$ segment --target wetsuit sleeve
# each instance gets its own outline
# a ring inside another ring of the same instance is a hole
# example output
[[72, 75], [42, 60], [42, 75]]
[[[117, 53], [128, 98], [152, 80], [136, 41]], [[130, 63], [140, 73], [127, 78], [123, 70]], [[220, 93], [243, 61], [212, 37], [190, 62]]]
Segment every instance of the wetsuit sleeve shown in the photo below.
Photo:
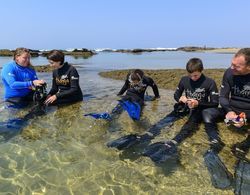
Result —
[[58, 87], [56, 83], [56, 78], [54, 73], [53, 71], [52, 85], [52, 87], [49, 93], [47, 94], [52, 95], [53, 95], [57, 93], [58, 91]]
[[4, 79], [12, 89], [19, 89], [30, 88], [32, 85], [33, 83], [31, 82], [35, 79], [36, 74], [34, 73], [35, 74], [32, 78], [33, 80], [31, 81], [18, 81], [16, 80], [16, 76], [14, 70], [11, 66], [5, 68], [1, 71], [3, 71], [2, 76], [3, 74]]
[[212, 81], [209, 88], [209, 95], [210, 101], [200, 101], [198, 107], [203, 109], [207, 108], [216, 107], [219, 105], [219, 98], [218, 89], [216, 84], [214, 80], [212, 80]]
[[153, 79], [149, 77], [148, 76], [149, 86], [151, 86], [152, 87], [154, 94], [156, 98], [161, 97], [159, 95], [159, 91], [157, 86]]
[[129, 79], [128, 81], [129, 73], [126, 78], [125, 82], [123, 86], [117, 95], [123, 95], [125, 91], [129, 88]]
[[232, 107], [231, 109], [229, 101], [230, 90], [230, 86], [227, 74], [226, 73], [228, 72], [225, 72], [223, 77], [220, 93], [219, 100], [220, 104], [225, 111], [228, 112], [232, 111]]
[[59, 99], [73, 94], [79, 90], [79, 75], [76, 69], [74, 67], [70, 72], [69, 77], [70, 75], [70, 88], [71, 89], [67, 90], [60, 92], [60, 91], [57, 93], [56, 94], [57, 98]]
[[183, 82], [184, 82], [182, 78], [179, 83], [177, 88], [176, 89], [176, 90], [174, 94], [174, 98], [178, 103], [180, 98], [181, 97], [184, 90], [184, 87]]

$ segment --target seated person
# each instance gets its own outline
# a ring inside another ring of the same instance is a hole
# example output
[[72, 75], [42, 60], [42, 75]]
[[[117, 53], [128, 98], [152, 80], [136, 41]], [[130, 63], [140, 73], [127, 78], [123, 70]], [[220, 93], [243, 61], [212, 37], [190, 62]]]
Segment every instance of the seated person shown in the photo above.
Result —
[[[182, 77], [176, 90], [174, 94], [174, 98], [177, 102], [186, 104], [189, 108], [190, 112], [188, 120], [183, 126], [180, 131], [172, 140], [164, 142], [157, 142], [153, 144], [146, 148], [144, 155], [150, 157], [153, 161], [158, 163], [162, 161], [166, 161], [168, 159], [168, 155], [171, 159], [171, 155], [175, 155], [177, 151], [176, 145], [182, 142], [185, 139], [193, 134], [198, 128], [198, 124], [202, 122], [202, 112], [205, 108], [214, 107], [218, 107], [218, 90], [215, 81], [207, 77], [202, 73], [203, 69], [203, 65], [202, 61], [198, 58], [192, 58], [187, 62], [186, 69], [189, 75]], [[160, 153], [162, 155], [157, 155]], [[161, 153], [158, 151], [162, 151]]]
[[95, 113], [85, 114], [85, 116], [91, 116], [95, 118], [99, 118], [106, 119], [110, 120], [115, 118], [121, 114], [123, 110], [126, 110], [131, 118], [134, 120], [139, 120], [140, 118], [141, 112], [144, 105], [144, 98], [145, 92], [148, 86], [151, 86], [153, 90], [155, 96], [154, 99], [159, 98], [160, 98], [158, 88], [153, 79], [147, 76], [145, 76], [143, 71], [139, 69], [137, 69], [128, 74], [125, 83], [122, 88], [117, 95], [120, 96], [124, 94], [125, 92], [125, 94], [121, 99], [117, 105], [112, 111], [110, 114], [105, 112], [106, 113]]
[[[140, 104], [141, 109], [142, 109], [144, 105], [144, 98], [146, 90], [148, 86], [152, 87], [153, 91], [155, 96], [154, 99], [160, 98], [158, 88], [157, 86], [151, 77], [145, 76], [143, 71], [139, 69], [136, 69], [127, 75], [127, 77], [123, 86], [117, 95], [120, 96], [124, 94], [126, 91], [126, 93], [122, 98], [123, 101], [129, 100], [129, 101]], [[114, 113], [114, 112], [116, 109], [111, 112]]]
[[[187, 137], [193, 133], [198, 127], [198, 123], [202, 123], [202, 110], [206, 108], [213, 107], [218, 107], [218, 90], [215, 81], [207, 77], [202, 73], [203, 69], [203, 65], [202, 61], [198, 58], [193, 58], [188, 61], [186, 68], [189, 76], [182, 77], [176, 90], [174, 94], [174, 99], [178, 102], [186, 103], [191, 110], [191, 113], [187, 121], [184, 125], [179, 133], [174, 137], [172, 141], [179, 144]], [[183, 91], [185, 93], [183, 96]]]
[[[240, 127], [246, 126], [246, 119], [250, 121], [250, 48], [243, 48], [238, 51], [233, 58], [232, 61], [231, 67], [226, 70], [223, 77], [220, 94], [219, 100], [222, 108], [210, 108], [203, 111], [203, 115], [205, 126], [206, 131], [214, 135], [215, 142], [218, 137], [218, 130], [216, 122], [220, 120], [226, 119], [228, 121], [236, 121], [232, 124], [239, 129], [244, 129]], [[246, 139], [240, 143], [235, 144], [233, 147], [233, 151], [235, 155], [245, 155], [249, 149], [250, 145], [250, 131], [248, 130]], [[244, 113], [245, 119], [240, 116]]]
[[79, 84], [79, 75], [76, 69], [71, 65], [66, 62], [64, 62], [64, 53], [60, 51], [56, 50], [52, 50], [48, 55], [47, 58], [51, 66], [54, 68], [53, 75], [52, 87], [48, 94], [48, 96], [45, 102], [45, 104], [49, 105], [54, 104], [60, 104], [71, 103], [84, 100], [83, 99], [83, 95]]
[[46, 83], [42, 80], [38, 80], [35, 70], [31, 67], [30, 56], [30, 52], [28, 49], [24, 48], [17, 48], [14, 53], [14, 59], [13, 61], [9, 63], [4, 65], [2, 69], [1, 75], [5, 91], [4, 95], [4, 99], [8, 102], [10, 102], [18, 106], [26, 106], [28, 103], [33, 101], [33, 96], [34, 90], [33, 90], [36, 86], [40, 86]]
[[[152, 87], [155, 97], [155, 99], [160, 98], [158, 88], [157, 86], [151, 77], [145, 76], [143, 71], [139, 69], [137, 69], [129, 73], [128, 73], [124, 84], [123, 86], [117, 95], [119, 96], [124, 94], [126, 91], [126, 95], [125, 96], [131, 97], [135, 97], [137, 102], [138, 101], [142, 103], [140, 104], [143, 105], [145, 92], [148, 86]], [[137, 98], [140, 98], [140, 100], [137, 100]]]

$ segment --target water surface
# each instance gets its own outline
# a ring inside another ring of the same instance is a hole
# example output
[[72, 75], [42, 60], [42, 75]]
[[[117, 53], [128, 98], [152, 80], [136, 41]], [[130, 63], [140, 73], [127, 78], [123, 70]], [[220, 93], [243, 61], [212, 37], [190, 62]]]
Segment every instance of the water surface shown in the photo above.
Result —
[[[46, 115], [38, 117], [29, 121], [28, 125], [24, 127], [22, 133], [5, 143], [1, 143], [0, 158], [0, 191], [5, 194], [116, 194], [233, 194], [233, 190], [218, 190], [212, 186], [208, 172], [203, 161], [203, 155], [209, 147], [206, 135], [203, 128], [180, 145], [180, 162], [159, 167], [155, 165], [152, 161], [133, 152], [122, 152], [105, 147], [107, 142], [130, 133], [142, 133], [153, 124], [170, 112], [174, 103], [173, 98], [173, 91], [160, 90], [161, 99], [153, 102], [147, 102], [140, 122], [135, 122], [129, 119], [128, 115], [124, 113], [116, 120], [110, 123], [82, 116], [86, 113], [109, 111], [117, 104], [118, 97], [115, 95], [123, 85], [123, 81], [116, 81], [99, 77], [98, 72], [105, 69], [118, 69], [139, 67], [144, 68], [181, 68], [189, 57], [198, 56], [205, 60], [209, 59], [210, 65], [226, 67], [232, 55], [218, 54], [217, 59], [203, 53], [178, 53], [177, 57], [172, 51], [166, 55], [162, 52], [128, 56], [128, 54], [102, 53], [86, 60], [69, 57], [68, 60], [81, 65], [77, 66], [80, 76], [80, 82], [84, 95], [84, 102], [62, 107], [49, 107]], [[226, 140], [227, 146], [220, 155], [229, 170], [233, 172], [235, 160], [231, 155], [229, 146], [239, 140], [243, 139], [243, 135], [239, 135], [228, 130], [222, 133], [222, 139]], [[153, 142], [166, 140], [171, 138], [180, 130], [180, 126], [185, 121], [181, 121], [169, 129], [165, 128], [162, 132]], [[25, 109], [14, 114], [5, 109], [0, 112], [1, 121], [5, 121], [9, 118], [24, 116], [29, 110]], [[38, 73], [39, 77], [46, 80], [50, 86], [51, 73]], [[32, 61], [38, 64], [46, 63], [44, 58], [37, 58]], [[2, 84], [1, 86], [0, 96], [3, 96]], [[1, 63], [7, 58], [0, 58]], [[148, 94], [152, 94], [152, 90], [148, 90]]]

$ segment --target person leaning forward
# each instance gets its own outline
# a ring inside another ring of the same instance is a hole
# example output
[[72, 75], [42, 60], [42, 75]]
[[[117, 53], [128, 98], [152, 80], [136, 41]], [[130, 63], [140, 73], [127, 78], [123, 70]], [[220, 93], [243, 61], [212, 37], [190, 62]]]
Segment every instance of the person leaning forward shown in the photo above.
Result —
[[55, 105], [73, 103], [84, 100], [83, 99], [83, 95], [80, 87], [79, 80], [79, 76], [78, 72], [75, 67], [74, 67], [66, 62], [65, 61], [65, 57], [64, 53], [58, 50], [53, 50], [48, 54], [47, 58], [50, 64], [54, 69], [53, 72], [53, 76], [52, 87], [48, 94], [46, 101], [45, 99], [45, 104], [48, 105]]
[[5, 91], [4, 92], [4, 97], [5, 101], [20, 105], [25, 105], [28, 103], [33, 101], [33, 92], [35, 91], [32, 91], [33, 87], [40, 86], [45, 83], [43, 80], [39, 80], [37, 77], [35, 70], [31, 67], [30, 57], [30, 53], [29, 49], [23, 48], [17, 48], [14, 53], [14, 56], [13, 61], [4, 65], [1, 74], [4, 87]]

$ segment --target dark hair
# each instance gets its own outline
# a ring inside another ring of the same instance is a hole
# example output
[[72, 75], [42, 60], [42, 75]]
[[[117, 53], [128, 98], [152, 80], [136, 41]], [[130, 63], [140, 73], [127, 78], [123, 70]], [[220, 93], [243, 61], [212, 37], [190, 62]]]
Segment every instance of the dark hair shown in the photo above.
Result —
[[186, 69], [188, 73], [192, 73], [198, 71], [198, 72], [202, 72], [203, 70], [203, 64], [201, 60], [202, 59], [196, 58], [192, 58], [187, 62], [186, 67]]
[[250, 64], [250, 48], [243, 48], [239, 50], [235, 55], [235, 57], [237, 57], [241, 55], [243, 55], [245, 57], [246, 65], [249, 66]]
[[144, 77], [144, 72], [143, 71], [139, 69], [135, 69], [135, 70], [131, 72], [130, 77], [131, 81], [138, 81], [142, 80], [143, 75]]
[[140, 69], [135, 69], [133, 72], [136, 74], [140, 74], [138, 75], [142, 78], [144, 76], [144, 72]]
[[47, 56], [47, 59], [50, 60], [57, 62], [60, 62], [61, 65], [64, 63], [65, 57], [63, 52], [58, 50], [53, 50], [49, 52]]
[[134, 72], [133, 71], [130, 75], [131, 82], [132, 81], [140, 81], [141, 79], [140, 75], [137, 73], [137, 74]]

